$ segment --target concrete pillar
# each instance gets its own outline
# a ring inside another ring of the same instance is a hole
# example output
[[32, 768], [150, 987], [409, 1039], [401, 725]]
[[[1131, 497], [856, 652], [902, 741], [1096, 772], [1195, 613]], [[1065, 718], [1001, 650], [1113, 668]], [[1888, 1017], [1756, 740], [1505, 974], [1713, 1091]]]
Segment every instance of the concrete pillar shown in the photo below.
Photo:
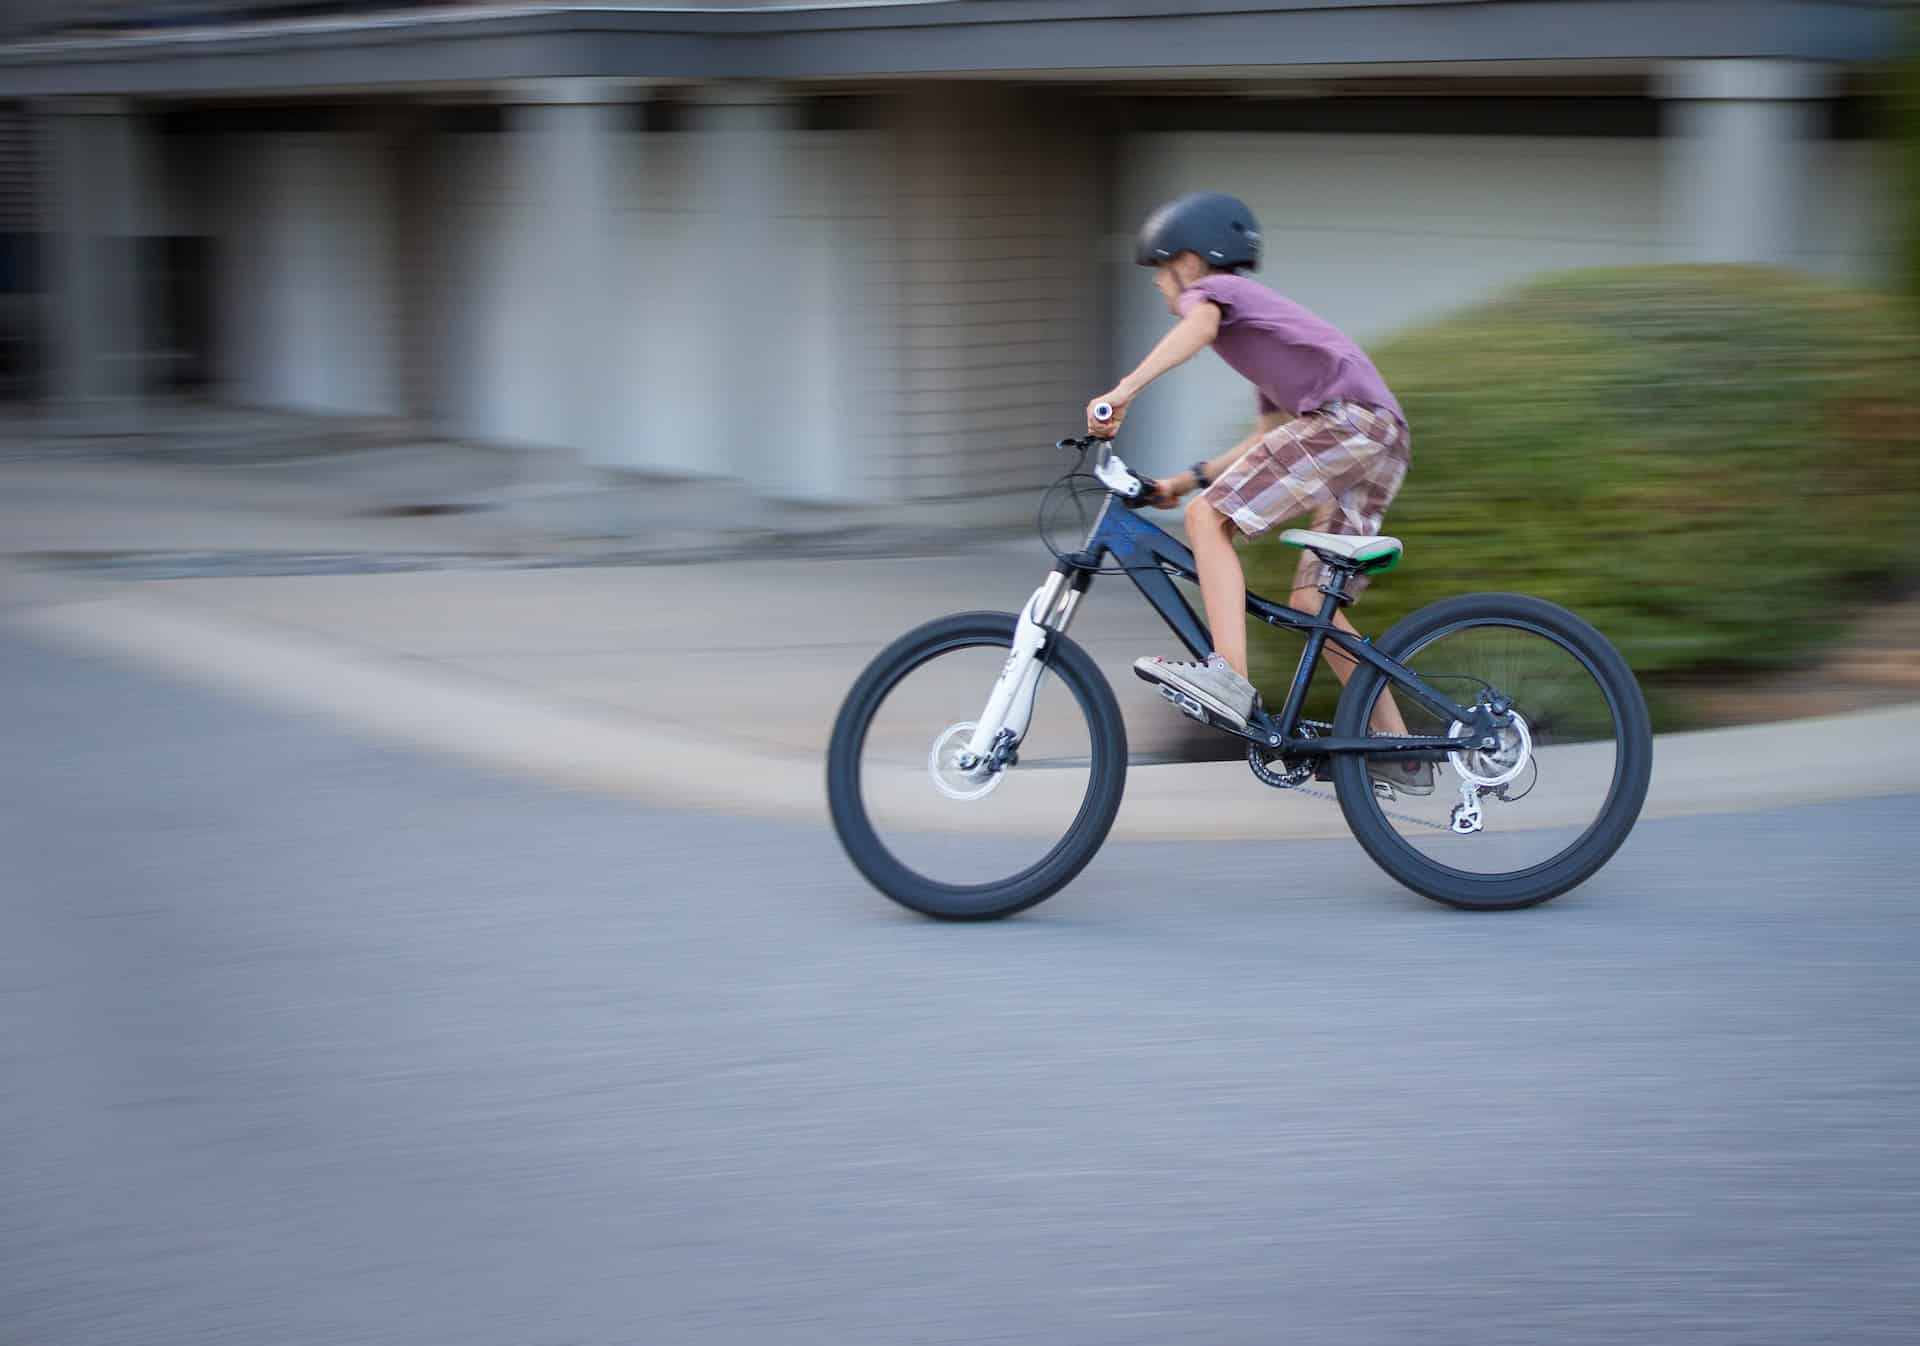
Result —
[[386, 198], [393, 218], [394, 296], [397, 321], [397, 404], [401, 415], [424, 432], [435, 416], [433, 307], [442, 221], [436, 218], [437, 165], [429, 111], [420, 104], [395, 104], [381, 107], [373, 119], [383, 138], [387, 173]]
[[703, 331], [695, 334], [708, 348], [710, 431], [717, 467], [746, 480], [761, 494], [805, 498], [816, 494], [817, 483], [832, 473], [820, 456], [832, 450], [815, 428], [795, 418], [790, 409], [807, 399], [794, 374], [796, 342], [827, 339], [825, 325], [792, 300], [797, 261], [791, 233], [784, 227], [792, 188], [789, 135], [798, 125], [798, 106], [775, 85], [743, 84], [709, 85], [698, 92], [689, 111], [700, 164], [694, 178], [701, 196], [697, 208], [703, 224], [698, 266], [713, 282], [710, 301], [700, 308]]
[[135, 108], [113, 100], [70, 100], [39, 106], [48, 186], [48, 334], [52, 430], [80, 434], [136, 433], [142, 426], [147, 357], [152, 343], [150, 282], [136, 256], [148, 196], [147, 129]]
[[610, 423], [610, 381], [619, 377], [612, 337], [623, 297], [613, 279], [621, 273], [612, 227], [618, 134], [625, 124], [630, 89], [594, 80], [555, 80], [520, 83], [508, 89], [508, 126], [521, 153], [512, 176], [531, 208], [533, 264], [538, 281], [535, 310], [516, 316], [537, 328], [547, 400], [547, 416], [556, 444], [592, 461], [605, 457], [614, 428]]
[[1674, 261], [1786, 264], [1803, 246], [1810, 160], [1821, 131], [1821, 100], [1829, 95], [1829, 68], [1809, 62], [1732, 59], [1675, 61], [1664, 68], [1655, 87], [1666, 102], [1665, 186], [1667, 255]]

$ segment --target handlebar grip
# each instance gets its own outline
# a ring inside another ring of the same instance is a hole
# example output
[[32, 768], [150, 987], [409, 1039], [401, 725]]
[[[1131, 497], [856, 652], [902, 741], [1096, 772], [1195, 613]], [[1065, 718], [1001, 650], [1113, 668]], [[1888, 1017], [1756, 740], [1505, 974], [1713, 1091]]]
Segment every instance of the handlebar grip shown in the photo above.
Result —
[[1095, 404], [1093, 411], [1094, 418], [1097, 423], [1105, 424], [1113, 419], [1114, 409], [1110, 403], [1103, 401]]

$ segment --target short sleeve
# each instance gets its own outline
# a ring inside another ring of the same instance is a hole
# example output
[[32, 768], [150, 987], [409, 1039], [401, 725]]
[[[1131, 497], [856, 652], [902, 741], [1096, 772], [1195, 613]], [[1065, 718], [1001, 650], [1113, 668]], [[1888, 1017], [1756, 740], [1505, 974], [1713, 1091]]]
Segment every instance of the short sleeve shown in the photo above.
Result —
[[1176, 301], [1176, 310], [1182, 318], [1187, 317], [1200, 302], [1209, 302], [1219, 308], [1223, 321], [1231, 316], [1232, 304], [1218, 293], [1210, 283], [1211, 277], [1196, 282], [1180, 293]]

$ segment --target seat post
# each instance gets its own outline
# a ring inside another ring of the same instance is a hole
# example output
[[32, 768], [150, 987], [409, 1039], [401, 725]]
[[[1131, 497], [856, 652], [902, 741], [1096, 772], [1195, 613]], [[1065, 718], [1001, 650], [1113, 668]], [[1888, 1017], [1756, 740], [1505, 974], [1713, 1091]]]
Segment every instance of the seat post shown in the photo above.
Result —
[[1352, 601], [1352, 596], [1347, 593], [1347, 584], [1351, 572], [1349, 568], [1329, 562], [1327, 566], [1329, 574], [1327, 581], [1319, 586], [1319, 591], [1325, 596], [1319, 616], [1321, 622], [1331, 621], [1336, 612], [1343, 606]]

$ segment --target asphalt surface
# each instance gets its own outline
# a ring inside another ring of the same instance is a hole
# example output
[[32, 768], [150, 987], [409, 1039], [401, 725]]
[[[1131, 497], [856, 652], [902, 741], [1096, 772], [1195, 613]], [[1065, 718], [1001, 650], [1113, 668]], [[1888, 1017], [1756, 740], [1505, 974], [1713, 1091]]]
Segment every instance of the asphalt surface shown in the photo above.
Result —
[[1645, 824], [1601, 876], [1544, 909], [1508, 915], [1453, 914], [1394, 887], [1349, 843], [1112, 845], [1072, 888], [1022, 919], [991, 926], [943, 927], [899, 912], [863, 886], [821, 830], [660, 812], [550, 790], [362, 742], [323, 725], [19, 641], [0, 628], [0, 844], [0, 1342], [7, 1346], [676, 1343], [1709, 1343], [1910, 1342], [1920, 1330], [1919, 933], [1914, 798]]

